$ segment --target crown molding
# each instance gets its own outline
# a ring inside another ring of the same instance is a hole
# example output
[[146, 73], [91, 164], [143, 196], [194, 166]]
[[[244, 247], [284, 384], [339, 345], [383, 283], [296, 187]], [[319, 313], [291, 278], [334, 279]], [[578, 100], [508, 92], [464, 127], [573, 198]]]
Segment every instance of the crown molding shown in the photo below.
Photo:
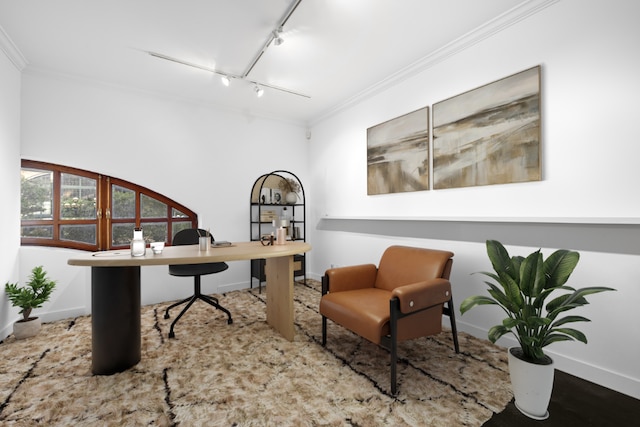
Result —
[[430, 68], [452, 56], [471, 47], [480, 42], [535, 14], [560, 1], [561, 0], [527, 0], [453, 41], [445, 45], [368, 88], [338, 104], [334, 107], [313, 119], [311, 125], [317, 124], [332, 116], [377, 94], [425, 70]]
[[24, 68], [28, 65], [28, 62], [22, 53], [0, 25], [0, 48], [19, 71], [22, 72]]

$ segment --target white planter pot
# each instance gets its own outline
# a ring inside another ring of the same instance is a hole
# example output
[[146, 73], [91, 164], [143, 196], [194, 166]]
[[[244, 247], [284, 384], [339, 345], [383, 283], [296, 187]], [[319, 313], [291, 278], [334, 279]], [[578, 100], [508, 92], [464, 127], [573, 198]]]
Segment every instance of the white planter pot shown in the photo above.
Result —
[[28, 338], [34, 336], [38, 334], [41, 328], [41, 321], [39, 317], [33, 317], [26, 321], [21, 320], [14, 323], [13, 329], [14, 335], [16, 339], [23, 339]]
[[287, 203], [288, 204], [292, 205], [296, 203], [298, 199], [298, 198], [297, 194], [293, 192], [290, 192], [286, 194], [285, 199]]
[[548, 407], [551, 397], [554, 378], [554, 364], [552, 359], [550, 364], [546, 365], [535, 364], [521, 360], [512, 354], [513, 349], [519, 349], [519, 347], [513, 347], [508, 350], [508, 359], [510, 376], [515, 400], [515, 406], [525, 415], [533, 419], [540, 420], [547, 419], [549, 415], [548, 411]]

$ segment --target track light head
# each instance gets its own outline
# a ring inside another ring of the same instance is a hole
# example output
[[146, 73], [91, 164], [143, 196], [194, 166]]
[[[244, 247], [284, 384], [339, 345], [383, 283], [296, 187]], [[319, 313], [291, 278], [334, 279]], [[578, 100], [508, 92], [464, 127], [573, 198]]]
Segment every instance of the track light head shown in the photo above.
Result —
[[284, 40], [282, 37], [283, 27], [280, 27], [273, 31], [274, 43], [275, 46], [280, 46], [283, 42], [284, 44]]
[[254, 88], [255, 93], [258, 98], [262, 97], [264, 93], [264, 89], [261, 88], [256, 84]]
[[230, 78], [227, 76], [222, 74], [221, 81], [223, 85], [228, 87], [230, 84]]

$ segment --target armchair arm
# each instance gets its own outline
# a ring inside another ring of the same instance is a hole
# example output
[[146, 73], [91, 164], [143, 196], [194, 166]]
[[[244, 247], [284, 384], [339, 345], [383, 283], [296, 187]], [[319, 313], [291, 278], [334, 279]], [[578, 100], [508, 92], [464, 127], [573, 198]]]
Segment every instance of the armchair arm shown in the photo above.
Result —
[[441, 278], [439, 278], [398, 287], [392, 291], [391, 298], [398, 297], [400, 304], [400, 311], [405, 314], [411, 313], [423, 309], [447, 302], [451, 299], [451, 285], [449, 280]]
[[373, 264], [359, 265], [335, 268], [326, 270], [323, 282], [323, 288], [326, 281], [326, 290], [323, 290], [323, 293], [330, 292], [338, 292], [373, 287], [377, 276], [377, 267]]

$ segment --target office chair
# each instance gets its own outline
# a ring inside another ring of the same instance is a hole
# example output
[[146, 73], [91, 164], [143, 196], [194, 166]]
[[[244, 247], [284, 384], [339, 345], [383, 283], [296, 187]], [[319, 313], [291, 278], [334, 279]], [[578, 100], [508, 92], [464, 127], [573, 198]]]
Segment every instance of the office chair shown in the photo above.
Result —
[[[194, 276], [194, 294], [191, 296], [171, 305], [166, 309], [164, 317], [166, 319], [170, 318], [169, 310], [177, 306], [187, 303], [186, 305], [172, 323], [170, 329], [169, 338], [175, 338], [174, 327], [179, 320], [196, 300], [199, 299], [228, 314], [228, 324], [232, 324], [232, 320], [231, 313], [225, 308], [220, 305], [218, 299], [201, 293], [201, 276], [220, 272], [228, 269], [228, 265], [223, 262], [214, 262], [216, 263], [193, 264], [173, 265], [169, 265], [169, 274], [175, 276]], [[206, 235], [206, 231], [201, 229], [186, 229], [180, 231], [174, 236], [173, 245], [187, 245], [198, 244], [200, 235]], [[215, 241], [212, 234], [211, 242]]]
[[455, 351], [459, 354], [459, 348], [453, 303], [449, 278], [452, 265], [453, 252], [446, 251], [398, 246], [391, 246], [383, 253], [378, 268], [373, 263], [329, 269], [323, 277], [320, 310], [322, 317], [322, 346], [326, 346], [327, 318], [372, 342], [390, 351], [391, 392], [394, 396], [397, 390], [396, 377], [398, 342], [441, 333], [442, 327], [442, 315], [449, 315]]

